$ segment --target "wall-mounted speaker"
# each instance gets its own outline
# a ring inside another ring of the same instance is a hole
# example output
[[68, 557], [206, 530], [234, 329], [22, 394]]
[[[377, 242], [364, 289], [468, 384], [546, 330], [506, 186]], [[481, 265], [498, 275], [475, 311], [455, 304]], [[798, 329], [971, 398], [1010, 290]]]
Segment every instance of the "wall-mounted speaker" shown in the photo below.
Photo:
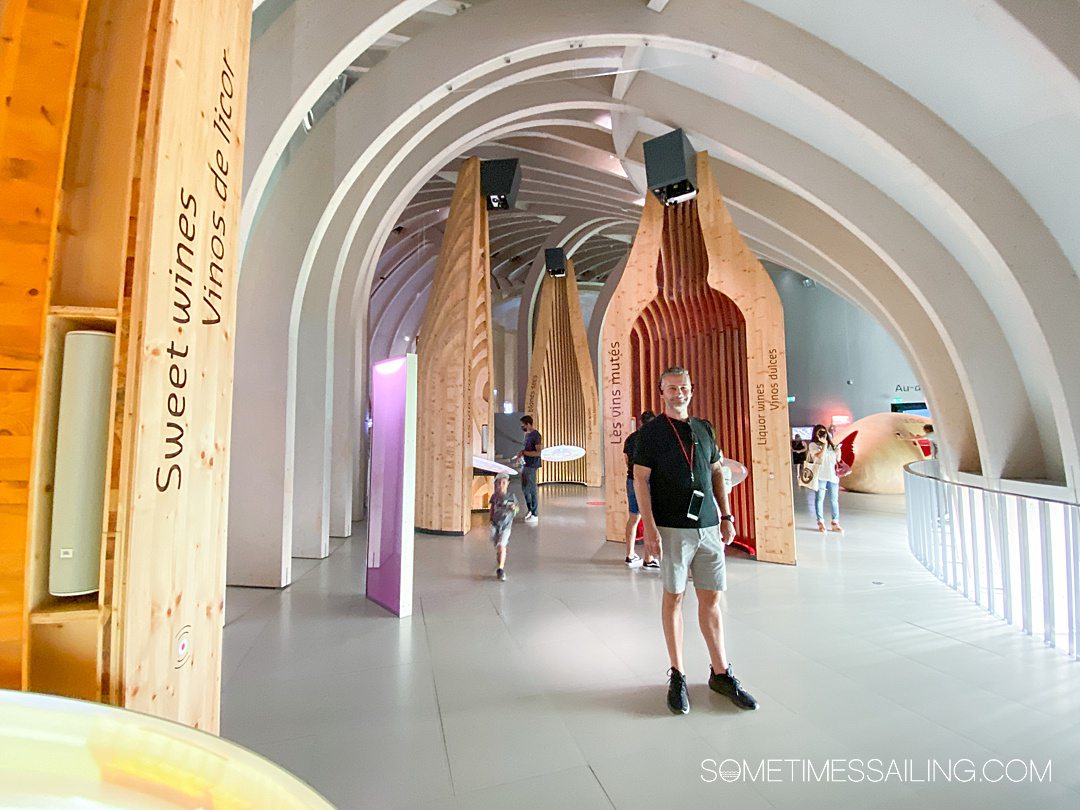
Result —
[[58, 417], [50, 550], [49, 593], [56, 596], [72, 596], [92, 593], [98, 590], [106, 479], [107, 454], [115, 336], [111, 333], [95, 331], [72, 331], [65, 336]]
[[643, 143], [647, 183], [651, 192], [665, 205], [671, 205], [694, 198], [697, 192], [696, 157], [693, 147], [682, 129], [677, 129]]
[[557, 247], [545, 249], [545, 266], [549, 274], [554, 278], [565, 277], [567, 257], [563, 248]]
[[481, 160], [481, 189], [485, 199], [487, 210], [504, 210], [514, 208], [521, 180], [521, 173], [518, 159]]

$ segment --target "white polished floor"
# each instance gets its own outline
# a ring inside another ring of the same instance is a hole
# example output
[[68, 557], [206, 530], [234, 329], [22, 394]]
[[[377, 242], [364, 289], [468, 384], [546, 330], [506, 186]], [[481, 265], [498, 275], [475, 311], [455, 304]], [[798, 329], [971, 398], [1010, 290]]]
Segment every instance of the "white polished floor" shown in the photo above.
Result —
[[[762, 703], [758, 712], [741, 712], [706, 687], [707, 662], [692, 595], [686, 607], [691, 714], [673, 717], [665, 707], [667, 661], [659, 619], [660, 583], [656, 573], [624, 568], [622, 546], [600, 540], [603, 517], [597, 490], [543, 487], [540, 526], [514, 525], [505, 584], [493, 580], [493, 554], [483, 528], [463, 538], [417, 536], [415, 614], [400, 621], [362, 597], [363, 537], [342, 542], [326, 561], [294, 561], [296, 583], [284, 592], [229, 588], [225, 637], [222, 734], [273, 759], [302, 777], [341, 808], [451, 808], [932, 807], [1080, 807], [1080, 665], [997, 621], [933, 578], [907, 551], [902, 498], [841, 494], [847, 536], [818, 536], [802, 502], [797, 511], [799, 566], [776, 566], [729, 555], [729, 586], [724, 605], [729, 651], [737, 674]], [[731, 783], [715, 777], [714, 766], [729, 757], [753, 769], [773, 759], [771, 775], [738, 773]], [[1009, 777], [991, 782], [1013, 757], [1052, 769], [1043, 782], [1010, 782], [1029, 770], [1021, 764], [1009, 764]], [[974, 767], [974, 781], [927, 781], [928, 758], [965, 780]], [[831, 782], [803, 779], [806, 759], [819, 774], [829, 758], [836, 759]], [[892, 759], [910, 777], [883, 777]], [[851, 760], [871, 761], [860, 783]]]

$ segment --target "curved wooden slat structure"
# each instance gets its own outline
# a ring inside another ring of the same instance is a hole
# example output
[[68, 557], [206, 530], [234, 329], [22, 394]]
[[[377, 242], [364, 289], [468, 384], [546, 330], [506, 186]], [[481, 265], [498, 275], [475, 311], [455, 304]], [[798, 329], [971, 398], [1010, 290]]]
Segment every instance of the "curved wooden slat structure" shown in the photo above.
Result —
[[[657, 384], [661, 371], [675, 364], [689, 368], [695, 387], [691, 414], [712, 421], [725, 456], [744, 462], [751, 471], [747, 481], [731, 493], [738, 531], [737, 540], [762, 560], [794, 564], [795, 555], [787, 409], [786, 363], [782, 306], [770, 279], [735, 229], [712, 176], [707, 153], [697, 155], [699, 190], [696, 200], [667, 207], [649, 195], [634, 244], [604, 320], [602, 348], [605, 462], [606, 470], [622, 471], [622, 442], [633, 429], [633, 419], [642, 409], [662, 410]], [[622, 476], [609, 474], [606, 479], [607, 538], [621, 542], [627, 507]]]
[[488, 244], [488, 214], [481, 194], [479, 158], [470, 158], [462, 164], [452, 201], [429, 298], [418, 337], [419, 392], [418, 399], [416, 528], [426, 532], [460, 534], [469, 531], [472, 506], [482, 508], [488, 492], [486, 479], [472, 479], [473, 455], [493, 456], [494, 405], [491, 390], [493, 373]]
[[[19, 262], [4, 255], [2, 291], [21, 291], [40, 311], [35, 348], [24, 360], [39, 378], [33, 421], [27, 512], [28, 529], [18, 538], [25, 560], [21, 679], [23, 688], [110, 702], [213, 731], [218, 730], [233, 339], [250, 7], [227, 0], [21, 0], [0, 5], [0, 84], [13, 102], [0, 112], [5, 167], [21, 167], [16, 195], [3, 190], [3, 217], [31, 201], [29, 177], [43, 194], [17, 228], [0, 223], [0, 244], [15, 236], [23, 242]], [[74, 329], [94, 329], [117, 334], [111, 382], [113, 412], [109, 443], [98, 593], [64, 599], [49, 595], [48, 570], [57, 406], [64, 335]], [[29, 126], [24, 132], [12, 123], [17, 87]], [[0, 397], [0, 419], [6, 423], [15, 410]], [[49, 183], [35, 173], [37, 162], [48, 163]], [[0, 544], [6, 551], [13, 538], [4, 524]], [[32, 66], [22, 86], [17, 82], [23, 61]], [[0, 645], [11, 640], [3, 621]], [[5, 325], [14, 313], [4, 302]], [[16, 333], [6, 326], [2, 340]]]
[[35, 405], [40, 381], [46, 318], [58, 232], [62, 180], [87, 0], [44, 2], [40, 0], [11, 0], [0, 5], [0, 100], [0, 176], [0, 312], [4, 312], [0, 336], [0, 688], [20, 688], [24, 647], [24, 584]]
[[567, 258], [566, 276], [557, 278], [545, 273], [541, 288], [534, 344], [525, 403], [526, 412], [532, 414], [547, 446], [572, 445], [585, 449], [586, 453], [581, 459], [565, 462], [543, 462], [537, 482], [565, 482], [599, 486], [601, 482], [597, 389], [585, 331], [573, 262]]

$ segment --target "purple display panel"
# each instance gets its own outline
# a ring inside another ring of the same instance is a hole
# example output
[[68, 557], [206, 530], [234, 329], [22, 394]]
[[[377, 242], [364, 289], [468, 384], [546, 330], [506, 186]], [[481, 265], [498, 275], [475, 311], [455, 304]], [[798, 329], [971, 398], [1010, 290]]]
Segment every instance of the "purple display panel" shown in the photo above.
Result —
[[409, 616], [412, 612], [416, 430], [417, 371], [416, 354], [379, 362], [372, 369], [372, 419], [367, 569], [366, 576], [366, 593], [368, 598], [401, 617]]

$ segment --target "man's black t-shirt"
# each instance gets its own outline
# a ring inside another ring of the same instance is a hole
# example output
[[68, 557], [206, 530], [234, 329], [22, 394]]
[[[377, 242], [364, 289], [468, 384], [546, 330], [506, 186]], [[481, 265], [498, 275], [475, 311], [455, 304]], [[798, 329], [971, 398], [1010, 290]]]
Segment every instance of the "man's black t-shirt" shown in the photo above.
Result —
[[[542, 442], [542, 435], [534, 429], [526, 433], [524, 441], [524, 451], [535, 451]], [[540, 468], [542, 461], [540, 456], [523, 456], [524, 466], [530, 468]]]
[[[719, 525], [719, 516], [712, 490], [711, 465], [723, 459], [707, 425], [694, 417], [687, 422], [660, 415], [636, 432], [634, 464], [650, 468], [650, 491], [653, 515], [657, 526], [677, 528], [704, 528]], [[694, 489], [700, 490], [705, 496], [697, 521], [686, 516]], [[692, 484], [687, 458], [693, 448], [694, 480]], [[682, 450], [676, 436], [676, 430], [682, 442]]]
[[633, 478], [633, 472], [637, 432], [637, 430], [628, 436], [624, 443], [623, 452], [628, 457], [627, 466], [627, 478]]

